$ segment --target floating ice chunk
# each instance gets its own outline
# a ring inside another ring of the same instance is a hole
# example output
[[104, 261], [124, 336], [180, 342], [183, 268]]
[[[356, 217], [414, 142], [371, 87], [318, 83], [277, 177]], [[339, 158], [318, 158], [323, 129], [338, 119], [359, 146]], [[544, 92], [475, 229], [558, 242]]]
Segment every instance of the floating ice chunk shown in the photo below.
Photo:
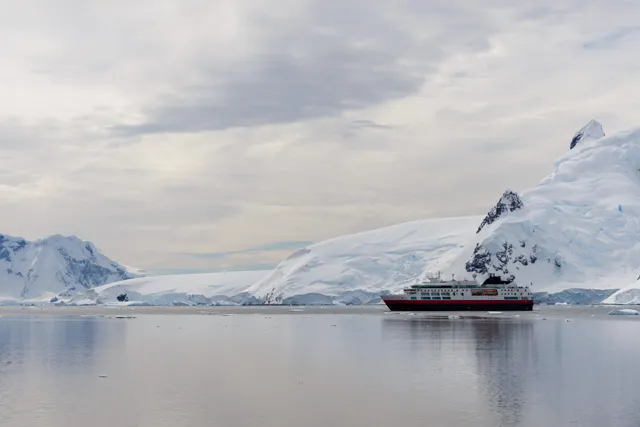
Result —
[[502, 314], [502, 312], [498, 311], [488, 311], [487, 314]]
[[614, 309], [607, 314], [612, 315], [640, 315], [640, 311], [633, 309]]
[[460, 319], [460, 316], [458, 315], [450, 315], [449, 314], [448, 319]]

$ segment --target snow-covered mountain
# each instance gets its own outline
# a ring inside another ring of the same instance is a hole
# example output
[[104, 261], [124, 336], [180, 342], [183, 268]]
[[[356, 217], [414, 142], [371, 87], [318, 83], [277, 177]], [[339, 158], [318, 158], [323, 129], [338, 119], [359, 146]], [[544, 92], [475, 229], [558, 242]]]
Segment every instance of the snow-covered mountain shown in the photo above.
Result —
[[592, 121], [574, 135], [566, 154], [556, 161], [553, 171], [537, 186], [519, 195], [507, 190], [482, 222], [473, 239], [458, 255], [445, 271], [460, 274], [478, 273], [480, 280], [490, 273], [514, 276], [518, 282], [526, 284], [532, 283], [535, 291], [557, 291], [570, 288], [615, 289], [636, 279], [640, 269], [640, 129], [627, 131], [606, 137], [599, 122]]
[[[398, 290], [438, 270], [459, 277], [477, 275], [479, 281], [491, 273], [514, 276], [519, 283], [528, 284], [544, 299], [553, 300], [549, 293], [565, 291], [563, 295], [573, 301], [593, 301], [601, 295], [603, 299], [638, 276], [640, 268], [640, 130], [629, 130], [607, 137], [598, 121], [592, 120], [572, 137], [566, 154], [556, 161], [552, 172], [535, 187], [519, 194], [507, 189], [486, 216], [417, 221], [321, 242], [298, 251], [280, 264], [273, 273], [249, 289], [256, 297], [275, 303], [306, 294], [336, 296], [348, 291], [381, 292]], [[593, 293], [594, 289], [607, 291]]]
[[472, 236], [482, 217], [455, 218], [420, 220], [356, 234], [339, 237], [314, 244], [297, 251], [279, 264], [271, 274], [247, 290], [254, 295], [270, 303], [279, 303], [297, 295], [297, 302], [305, 302], [303, 295], [307, 295], [309, 300], [316, 301], [323, 296], [345, 298], [356, 297], [361, 301], [370, 294], [400, 290], [407, 285], [413, 283], [426, 267], [433, 270], [442, 269], [449, 264]]
[[0, 300], [48, 300], [53, 297], [69, 295], [97, 286], [115, 281], [138, 277], [142, 272], [131, 272], [125, 267], [111, 260], [101, 253], [92, 243], [81, 240], [75, 236], [67, 237], [56, 235], [44, 239], [31, 242], [21, 239], [0, 234]]

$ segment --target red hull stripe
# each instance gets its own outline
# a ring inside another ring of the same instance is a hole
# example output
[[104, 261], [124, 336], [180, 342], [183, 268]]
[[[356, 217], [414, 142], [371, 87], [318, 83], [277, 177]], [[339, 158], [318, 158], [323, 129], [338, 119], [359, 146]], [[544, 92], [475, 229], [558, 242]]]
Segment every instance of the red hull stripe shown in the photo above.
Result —
[[382, 300], [386, 303], [397, 305], [445, 305], [449, 304], [456, 305], [464, 304], [462, 305], [485, 304], [492, 304], [500, 305], [498, 304], [515, 305], [533, 305], [533, 300], [414, 300], [384, 299]]

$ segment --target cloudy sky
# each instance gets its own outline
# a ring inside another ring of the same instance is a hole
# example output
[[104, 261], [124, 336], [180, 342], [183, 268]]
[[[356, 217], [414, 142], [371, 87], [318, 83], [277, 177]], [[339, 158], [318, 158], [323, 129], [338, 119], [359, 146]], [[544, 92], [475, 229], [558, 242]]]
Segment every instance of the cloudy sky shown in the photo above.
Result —
[[484, 213], [507, 187], [520, 191], [538, 183], [551, 169], [554, 159], [565, 152], [574, 132], [593, 117], [603, 122], [606, 132], [639, 124], [640, 62], [640, 2], [608, 0], [539, 0], [526, 3], [503, 0], [183, 0], [168, 1], [0, 0], [0, 88], [0, 222], [3, 233], [34, 239], [55, 233], [76, 235], [92, 241], [114, 260], [158, 272], [258, 268], [275, 264], [294, 249], [309, 242], [409, 220]]

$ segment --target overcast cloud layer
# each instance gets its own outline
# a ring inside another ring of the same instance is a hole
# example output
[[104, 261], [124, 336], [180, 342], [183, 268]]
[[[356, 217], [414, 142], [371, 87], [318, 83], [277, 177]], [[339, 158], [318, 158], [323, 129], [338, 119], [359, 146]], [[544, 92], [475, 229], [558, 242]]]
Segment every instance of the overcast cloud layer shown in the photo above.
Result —
[[529, 7], [511, 1], [417, 0], [374, 2], [366, 0], [282, 0], [89, 2], [81, 0], [0, 2], [1, 89], [0, 106], [0, 232], [33, 239], [55, 233], [74, 234], [94, 242], [109, 256], [126, 264], [157, 271], [257, 268], [273, 265], [296, 247], [312, 241], [414, 219], [484, 213], [507, 187], [520, 191], [535, 184], [551, 169], [554, 159], [566, 151], [573, 132], [593, 117], [603, 122], [606, 132], [640, 124], [636, 94], [640, 92], [640, 24], [640, 3], [634, 1], [574, 0], [541, 0]]

